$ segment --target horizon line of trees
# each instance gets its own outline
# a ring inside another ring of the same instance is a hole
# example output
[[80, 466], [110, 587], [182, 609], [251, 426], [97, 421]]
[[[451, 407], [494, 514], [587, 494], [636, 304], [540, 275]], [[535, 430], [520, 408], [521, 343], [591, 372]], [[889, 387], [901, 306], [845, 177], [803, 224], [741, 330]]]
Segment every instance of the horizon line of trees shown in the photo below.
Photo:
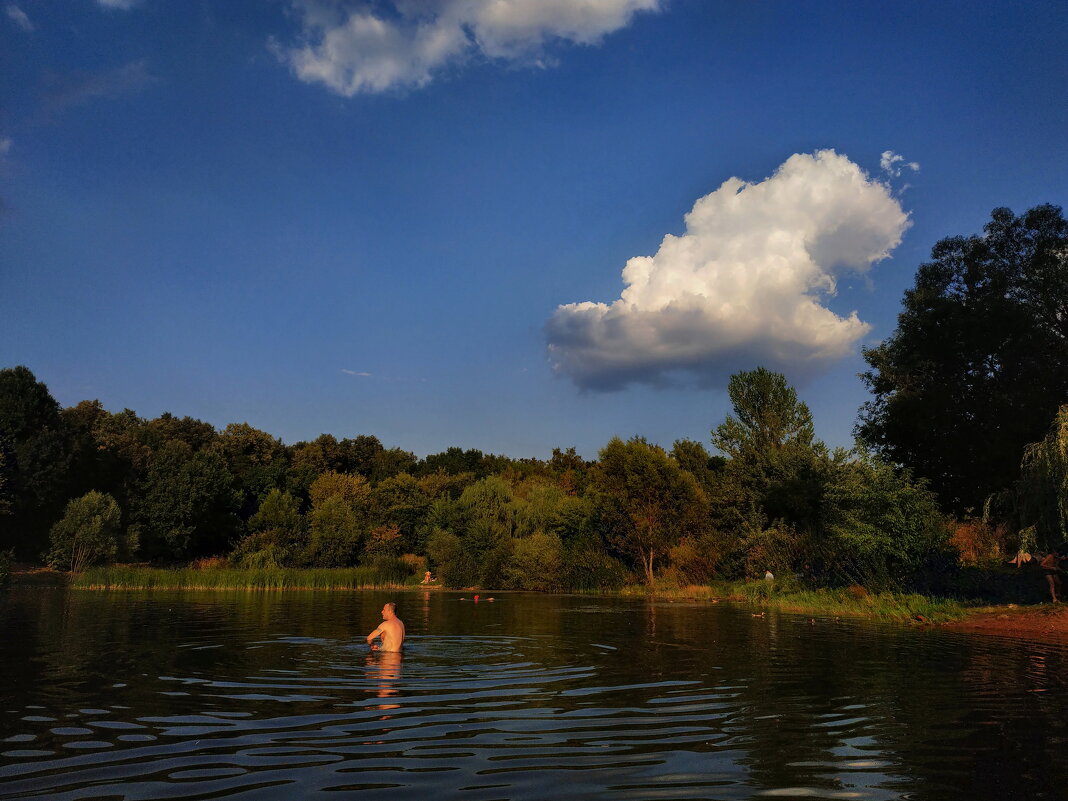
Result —
[[1018, 548], [1046, 551], [1065, 539], [1068, 512], [1068, 229], [1060, 209], [1046, 204], [1019, 216], [998, 208], [982, 235], [939, 241], [905, 298], [895, 334], [864, 354], [871, 369], [863, 375], [874, 396], [861, 410], [855, 449], [829, 449], [814, 436], [810, 411], [782, 375], [760, 367], [733, 375], [727, 388], [734, 412], [710, 434], [715, 456], [700, 442], [677, 440], [669, 450], [640, 438], [613, 439], [589, 462], [569, 449], [555, 448], [549, 460], [508, 458], [455, 447], [421, 458], [367, 435], [338, 439], [329, 434], [290, 445], [243, 422], [219, 430], [200, 420], [167, 414], [148, 420], [127, 409], [114, 414], [94, 400], [63, 409], [27, 367], [0, 369], [0, 551], [77, 570], [98, 559], [176, 563], [217, 556], [244, 567], [383, 565], [428, 563], [446, 584], [546, 589], [615, 587], [629, 580], [699, 583], [716, 578], [793, 574], [809, 585], [918, 586], [964, 557], [973, 561], [1002, 557]]

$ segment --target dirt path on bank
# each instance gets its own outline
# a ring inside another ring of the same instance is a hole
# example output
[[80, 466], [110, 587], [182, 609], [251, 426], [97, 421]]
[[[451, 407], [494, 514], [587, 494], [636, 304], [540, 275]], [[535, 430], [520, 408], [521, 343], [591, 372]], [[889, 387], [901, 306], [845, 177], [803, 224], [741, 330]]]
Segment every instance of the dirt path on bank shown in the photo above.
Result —
[[1039, 605], [1021, 606], [1012, 605], [979, 609], [962, 620], [942, 624], [946, 629], [999, 636], [1068, 643], [1068, 604], [1043, 603]]

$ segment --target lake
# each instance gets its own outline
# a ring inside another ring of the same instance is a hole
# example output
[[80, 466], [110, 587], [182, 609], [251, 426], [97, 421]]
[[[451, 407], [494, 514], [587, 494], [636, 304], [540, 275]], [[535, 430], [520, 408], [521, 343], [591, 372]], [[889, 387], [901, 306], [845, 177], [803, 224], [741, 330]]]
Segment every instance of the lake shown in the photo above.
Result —
[[[932, 799], [1068, 799], [1067, 647], [945, 631], [767, 612], [764, 618], [739, 605], [503, 593], [476, 604], [450, 592], [271, 593], [103, 592], [15, 588], [0, 596], [0, 799], [293, 799], [309, 797], [459, 799]], [[382, 603], [395, 598], [409, 633], [404, 656], [369, 654], [363, 637], [378, 624]]]

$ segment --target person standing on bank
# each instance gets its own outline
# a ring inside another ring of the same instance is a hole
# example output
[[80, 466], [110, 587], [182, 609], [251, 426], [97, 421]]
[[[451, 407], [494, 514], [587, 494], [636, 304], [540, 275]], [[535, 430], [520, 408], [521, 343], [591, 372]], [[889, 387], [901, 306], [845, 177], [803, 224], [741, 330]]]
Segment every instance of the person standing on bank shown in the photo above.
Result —
[[[403, 622], [396, 614], [396, 604], [388, 601], [383, 607], [381, 611], [383, 622], [367, 636], [366, 640], [372, 651], [401, 652], [405, 635], [405, 627]], [[373, 642], [377, 638], [381, 638], [381, 644]]]
[[1052, 551], [1041, 560], [1040, 565], [1045, 575], [1053, 603], [1060, 603], [1059, 595], [1062, 594], [1061, 563], [1065, 558], [1062, 554], [1055, 550]]

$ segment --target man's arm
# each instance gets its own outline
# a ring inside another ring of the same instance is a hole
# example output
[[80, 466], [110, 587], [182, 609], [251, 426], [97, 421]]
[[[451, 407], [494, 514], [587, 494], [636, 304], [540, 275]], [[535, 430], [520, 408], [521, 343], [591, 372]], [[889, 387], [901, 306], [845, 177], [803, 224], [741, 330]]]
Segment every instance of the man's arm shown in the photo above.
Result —
[[366, 641], [369, 645], [372, 643], [374, 639], [382, 635], [383, 633], [383, 626], [381, 625], [373, 631], [367, 636]]

